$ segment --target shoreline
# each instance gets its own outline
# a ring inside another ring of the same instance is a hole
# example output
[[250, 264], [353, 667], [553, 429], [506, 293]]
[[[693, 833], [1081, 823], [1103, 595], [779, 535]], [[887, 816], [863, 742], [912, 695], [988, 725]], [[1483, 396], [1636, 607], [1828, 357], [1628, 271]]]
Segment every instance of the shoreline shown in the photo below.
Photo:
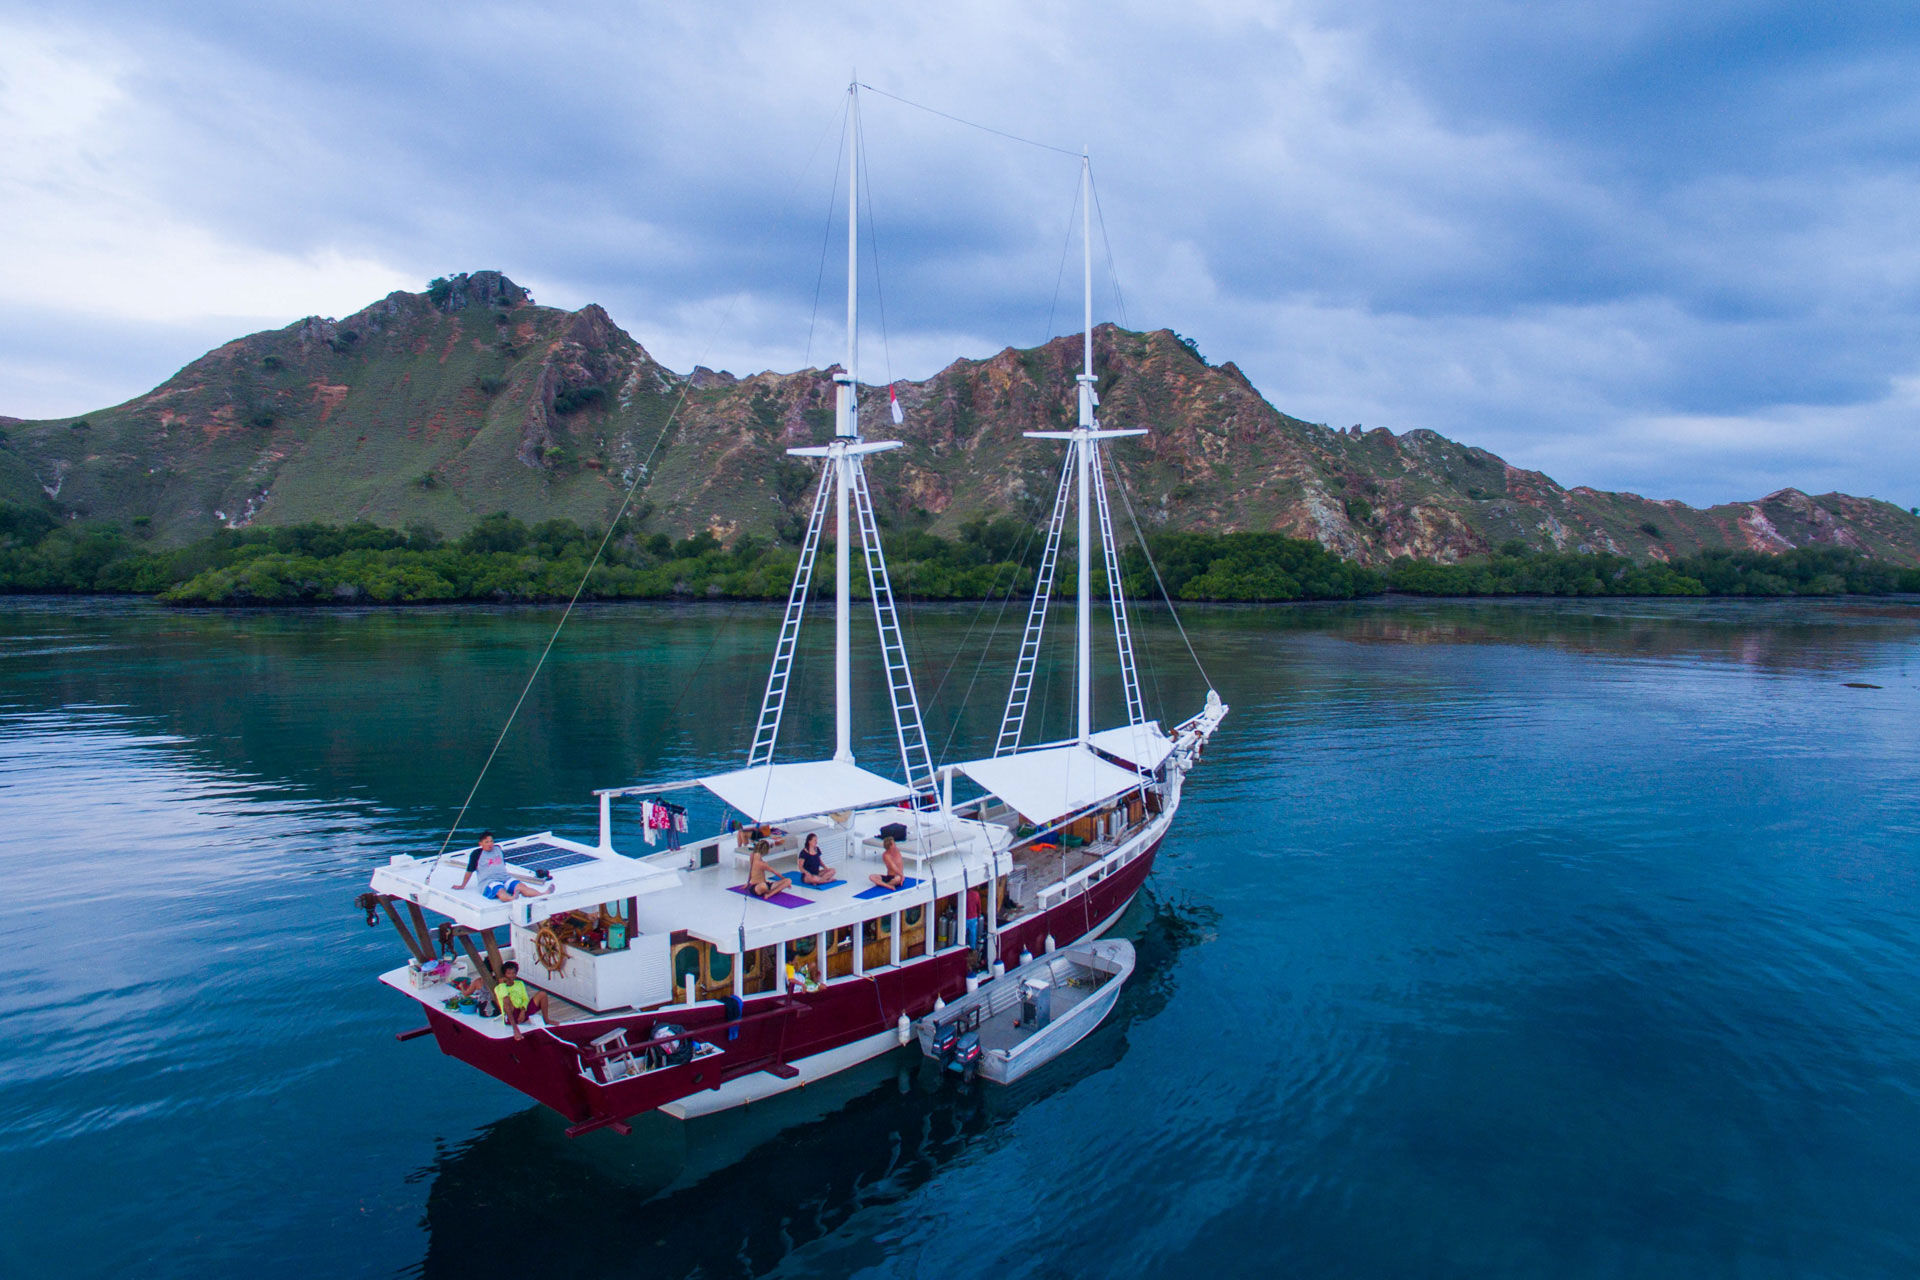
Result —
[[[1741, 592], [1683, 594], [1617, 592], [1599, 593], [1503, 592], [1444, 594], [1389, 589], [1346, 597], [1254, 599], [1182, 599], [1178, 606], [1236, 610], [1281, 607], [1326, 607], [1374, 603], [1447, 602], [1640, 601], [1773, 603], [1818, 600], [1860, 600], [1920, 606], [1920, 592], [1793, 592], [1772, 594]], [[199, 601], [168, 601], [162, 592], [0, 590], [0, 600], [148, 603], [171, 612], [298, 612], [550, 609], [569, 605], [566, 597], [494, 599], [475, 597], [421, 600], [338, 599]], [[575, 608], [641, 605], [676, 607], [732, 608], [742, 606], [784, 606], [784, 597], [764, 596], [689, 595], [584, 597], [573, 603]], [[900, 599], [902, 607], [919, 609], [991, 604], [1007, 597], [993, 596]], [[1127, 597], [1129, 611], [1167, 612], [1170, 606], [1164, 600]], [[869, 597], [855, 594], [855, 602], [864, 603]], [[1095, 603], [1104, 604], [1107, 597], [1095, 595]]]

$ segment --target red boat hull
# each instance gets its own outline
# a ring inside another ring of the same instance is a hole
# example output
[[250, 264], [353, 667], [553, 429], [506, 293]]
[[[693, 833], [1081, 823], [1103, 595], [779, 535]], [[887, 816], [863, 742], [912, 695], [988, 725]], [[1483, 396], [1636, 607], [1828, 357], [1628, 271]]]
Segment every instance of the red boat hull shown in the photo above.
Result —
[[[791, 1064], [896, 1030], [901, 1016], [916, 1019], [931, 1011], [937, 999], [953, 999], [965, 991], [971, 951], [963, 945], [855, 978], [836, 980], [814, 992], [749, 996], [737, 1016], [718, 1001], [574, 1022], [532, 1031], [519, 1040], [489, 1036], [431, 1004], [425, 1010], [440, 1050], [505, 1082], [585, 1128], [611, 1124], [764, 1070], [786, 1078], [796, 1074]], [[1010, 924], [999, 932], [1000, 954], [1010, 966], [1022, 951], [1043, 952], [1048, 938], [1065, 947], [1110, 924], [1131, 901], [1150, 872], [1159, 847], [1158, 838], [1142, 854], [1087, 889], [1048, 910]], [[582, 1053], [591, 1053], [590, 1041], [620, 1027], [631, 1045], [652, 1039], [657, 1025], [675, 1025], [720, 1049], [722, 1053], [604, 1083], [583, 1072]]]

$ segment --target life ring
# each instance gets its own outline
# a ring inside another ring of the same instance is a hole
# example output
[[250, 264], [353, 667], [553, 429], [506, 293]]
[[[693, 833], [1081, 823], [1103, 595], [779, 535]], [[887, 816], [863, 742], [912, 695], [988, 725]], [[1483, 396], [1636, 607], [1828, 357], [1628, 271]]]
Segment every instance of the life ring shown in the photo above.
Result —
[[538, 963], [552, 976], [561, 976], [564, 972], [566, 953], [564, 944], [558, 932], [549, 920], [539, 926], [534, 935], [535, 956]]

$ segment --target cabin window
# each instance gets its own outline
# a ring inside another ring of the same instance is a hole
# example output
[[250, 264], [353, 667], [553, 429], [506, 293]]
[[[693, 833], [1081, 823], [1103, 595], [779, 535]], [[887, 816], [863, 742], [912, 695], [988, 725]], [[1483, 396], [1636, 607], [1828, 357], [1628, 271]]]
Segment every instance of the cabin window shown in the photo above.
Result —
[[796, 977], [809, 978], [816, 983], [822, 979], [818, 962], [816, 936], [810, 936], [793, 939], [788, 942], [788, 964]]
[[671, 954], [674, 1000], [684, 999], [686, 981], [690, 978], [698, 985], [702, 976], [701, 943], [690, 940], [683, 934], [676, 934]]
[[844, 926], [829, 933], [827, 937], [826, 975], [828, 979], [851, 976], [853, 966], [853, 926]]
[[907, 908], [901, 913], [902, 923], [902, 941], [901, 954], [903, 959], [918, 957], [927, 953], [927, 908], [922, 905]]
[[702, 984], [701, 993], [704, 997], [711, 998], [731, 994], [735, 956], [704, 943], [706, 966], [705, 980]]
[[778, 987], [777, 963], [777, 947], [764, 947], [748, 951], [743, 962], [743, 990], [745, 994], [762, 994], [774, 991]]
[[892, 916], [863, 921], [862, 929], [863, 970], [872, 970], [892, 964]]

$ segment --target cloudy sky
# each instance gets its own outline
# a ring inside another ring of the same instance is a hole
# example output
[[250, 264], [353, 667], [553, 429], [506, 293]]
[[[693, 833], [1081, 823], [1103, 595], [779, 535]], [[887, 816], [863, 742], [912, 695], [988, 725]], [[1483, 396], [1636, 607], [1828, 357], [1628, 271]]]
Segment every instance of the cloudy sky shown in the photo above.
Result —
[[[829, 363], [840, 351], [841, 247], [823, 256], [849, 72], [877, 88], [1029, 139], [1092, 152], [1114, 270], [1098, 285], [1098, 317], [1184, 332], [1214, 361], [1235, 360], [1278, 408], [1314, 422], [1438, 430], [1560, 479], [1706, 504], [1791, 485], [1920, 503], [1920, 13], [1914, 3], [1633, 0], [1161, 4], [736, 5], [352, 3], [0, 3], [0, 414], [61, 417], [129, 398], [223, 339], [316, 313], [337, 316], [438, 274], [495, 266], [561, 307], [597, 301], [664, 362], [748, 371]], [[867, 258], [862, 373], [905, 377], [1079, 327], [1073, 266], [1055, 303], [1078, 163], [867, 93], [862, 98], [879, 282]]]

